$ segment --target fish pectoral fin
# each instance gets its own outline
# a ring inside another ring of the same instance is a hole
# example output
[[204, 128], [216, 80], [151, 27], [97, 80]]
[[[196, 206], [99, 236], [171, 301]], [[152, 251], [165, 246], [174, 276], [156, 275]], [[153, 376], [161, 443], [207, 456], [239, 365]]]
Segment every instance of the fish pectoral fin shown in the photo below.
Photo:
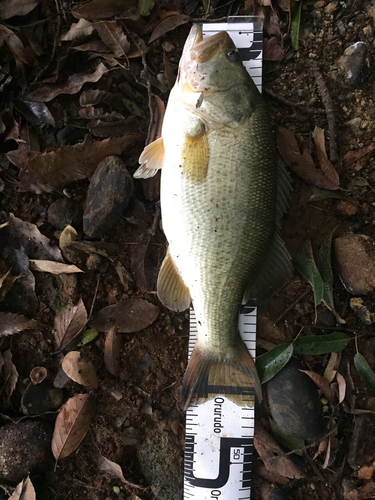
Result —
[[133, 176], [135, 178], [149, 178], [155, 175], [157, 171], [163, 167], [164, 163], [164, 145], [163, 138], [161, 137], [146, 146], [143, 151], [139, 158], [140, 167], [136, 171]]
[[293, 268], [290, 255], [281, 237], [276, 233], [273, 241], [266, 258], [258, 272], [255, 279], [252, 280], [245, 289], [244, 300], [246, 302], [252, 299], [256, 299], [260, 303], [267, 297], [272, 290], [276, 290], [278, 288], [291, 276]]
[[224, 356], [219, 356], [217, 352], [204, 349], [197, 344], [194, 349], [183, 380], [180, 401], [182, 408], [186, 410], [189, 406], [202, 403], [219, 395], [223, 395], [238, 405], [254, 406], [256, 396], [259, 404], [262, 400], [262, 390], [255, 364], [244, 342], [239, 338], [238, 343]]
[[202, 182], [207, 177], [209, 158], [209, 147], [207, 134], [204, 129], [202, 132], [196, 135], [186, 135], [184, 143], [181, 151], [180, 164], [183, 173], [191, 180], [198, 182]]
[[191, 299], [189, 289], [184, 282], [176, 265], [168, 249], [165, 257], [160, 269], [157, 282], [157, 294], [160, 301], [168, 308], [174, 311], [185, 311], [190, 305]]

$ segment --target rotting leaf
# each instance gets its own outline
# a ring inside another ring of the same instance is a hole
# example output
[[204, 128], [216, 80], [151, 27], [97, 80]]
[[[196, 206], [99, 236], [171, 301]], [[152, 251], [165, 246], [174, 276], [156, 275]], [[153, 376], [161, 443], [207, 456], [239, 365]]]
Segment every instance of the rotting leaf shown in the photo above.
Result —
[[57, 349], [64, 350], [69, 345], [74, 345], [73, 342], [85, 326], [87, 322], [87, 311], [81, 298], [76, 306], [68, 305], [58, 312], [54, 320], [55, 341]]
[[339, 404], [343, 402], [345, 398], [346, 392], [346, 382], [344, 377], [338, 372], [336, 374], [336, 378], [338, 386], [338, 396]]
[[8, 500], [36, 500], [36, 493], [33, 485], [31, 481], [29, 476], [22, 481], [18, 484], [12, 494], [9, 498]]
[[4, 25], [0, 23], [0, 47], [5, 43], [13, 54], [17, 67], [21, 69], [23, 64], [30, 65], [34, 59], [34, 55], [30, 48], [25, 48], [20, 38], [10, 29]]
[[265, 38], [264, 41], [264, 59], [270, 61], [279, 60], [283, 58], [285, 54], [285, 50], [281, 48], [279, 41], [276, 36], [271, 36], [271, 38]]
[[137, 284], [143, 291], [150, 292], [155, 290], [158, 272], [159, 263], [165, 252], [164, 247], [158, 245], [154, 246], [150, 241], [150, 237], [142, 239], [143, 241], [134, 246], [131, 256], [131, 271]]
[[56, 419], [54, 431], [51, 446], [53, 455], [57, 461], [66, 457], [76, 450], [86, 435], [88, 429], [95, 414], [95, 400], [93, 396], [89, 394], [76, 394], [65, 403], [61, 409]]
[[58, 275], [64, 273], [79, 273], [84, 272], [74, 265], [70, 265], [53, 261], [43, 260], [37, 260], [29, 259], [29, 266], [32, 271], [47, 272], [52, 274], [56, 274]]
[[300, 355], [317, 355], [340, 351], [346, 347], [350, 339], [347, 334], [340, 332], [336, 332], [326, 335], [310, 335], [296, 339], [294, 343], [294, 353]]
[[276, 347], [270, 351], [256, 358], [256, 365], [259, 375], [261, 383], [264, 383], [271, 379], [277, 373], [287, 364], [291, 357], [293, 353], [293, 342], [288, 345], [282, 344]]
[[53, 151], [46, 151], [27, 161], [25, 166], [20, 170], [18, 189], [20, 191], [31, 191], [37, 194], [44, 192], [51, 192], [62, 188], [74, 181], [80, 180], [86, 177], [91, 177], [99, 163], [108, 156], [118, 155], [142, 139], [143, 134], [130, 134], [122, 137], [116, 137], [93, 142], [93, 143], [86, 142], [60, 148]]
[[68, 261], [73, 262], [78, 262], [79, 258], [78, 252], [71, 246], [73, 242], [75, 242], [78, 236], [78, 234], [74, 227], [68, 224], [65, 227], [61, 233], [59, 239], [59, 246], [64, 256]]
[[115, 21], [100, 21], [95, 24], [96, 29], [99, 35], [103, 42], [113, 53], [116, 58], [121, 58], [125, 57], [130, 48], [130, 44], [120, 25]]
[[8, 0], [0, 3], [0, 19], [5, 20], [9, 19], [15, 16], [21, 16], [26, 15], [34, 9], [40, 2], [40, 0]]
[[375, 482], [373, 481], [369, 481], [369, 482], [353, 490], [346, 494], [343, 498], [343, 500], [367, 500], [371, 498], [375, 495]]
[[105, 344], [104, 349], [104, 362], [107, 369], [110, 373], [116, 377], [120, 376], [121, 362], [121, 349], [123, 345], [123, 339], [122, 335], [118, 333], [118, 329], [115, 324], [108, 332], [106, 336]]
[[316, 152], [317, 156], [322, 172], [326, 178], [330, 180], [333, 184], [339, 186], [340, 181], [337, 172], [330, 161], [327, 156], [325, 145], [324, 130], [319, 127], [315, 126], [314, 133], [314, 140], [316, 148]]
[[77, 23], [73, 23], [69, 28], [68, 32], [61, 36], [60, 41], [70, 41], [74, 40], [91, 35], [95, 30], [95, 25], [89, 21], [84, 19], [80, 19]]
[[26, 109], [28, 109], [36, 118], [39, 126], [43, 127], [46, 124], [50, 125], [55, 128], [55, 121], [53, 115], [45, 104], [41, 102], [36, 102], [29, 100], [25, 99], [18, 102], [18, 107], [20, 108], [24, 105], [23, 112], [27, 113]]
[[351, 203], [356, 204], [356, 201], [345, 193], [346, 192], [336, 190], [336, 191], [321, 189], [312, 194], [308, 201], [311, 202], [315, 201], [319, 201], [329, 199], [337, 199], [347, 201]]
[[123, 473], [121, 467], [117, 463], [113, 462], [101, 455], [100, 454], [98, 461], [98, 466], [100, 470], [118, 478], [120, 480], [127, 486], [141, 490], [144, 490], [145, 488], [129, 482], [124, 478]]
[[27, 329], [32, 329], [36, 327], [37, 323], [35, 320], [26, 318], [26, 317], [20, 314], [0, 312], [0, 336], [12, 335], [20, 332]]
[[338, 368], [340, 364], [341, 356], [341, 351], [336, 351], [338, 352], [331, 352], [329, 360], [327, 365], [323, 374], [323, 378], [329, 383], [333, 381], [336, 376]]
[[103, 332], [108, 332], [117, 323], [118, 332], [123, 333], [130, 333], [137, 332], [147, 327], [153, 323], [159, 315], [160, 308], [145, 300], [137, 298], [132, 298], [125, 301], [105, 307], [98, 312], [94, 320], [89, 323], [91, 327]]
[[124, 19], [130, 19], [137, 21], [140, 16], [136, 7], [136, 0], [106, 0], [105, 2], [102, 0], [91, 0], [91, 1], [75, 5], [72, 9], [72, 15], [77, 18], [94, 19], [105, 19], [113, 17], [118, 17]]
[[360, 376], [367, 386], [373, 391], [375, 391], [375, 375], [374, 373], [368, 364], [365, 358], [358, 352], [354, 355], [354, 364]]
[[66, 374], [75, 382], [86, 387], [98, 388], [98, 380], [95, 368], [92, 362], [81, 357], [81, 353], [77, 351], [71, 351], [67, 353], [62, 362], [62, 368]]
[[14, 276], [10, 274], [11, 270], [10, 268], [4, 275], [0, 277], [0, 302], [5, 298], [6, 294], [10, 291], [12, 287], [15, 282], [20, 276]]
[[304, 373], [310, 377], [313, 381], [319, 388], [322, 393], [330, 400], [332, 396], [332, 393], [329, 382], [326, 380], [319, 374], [313, 371], [309, 370], [299, 370], [303, 373]]
[[168, 17], [162, 21], [157, 25], [153, 31], [148, 43], [150, 44], [158, 38], [167, 33], [173, 30], [179, 26], [185, 24], [191, 20], [189, 16], [182, 14], [178, 14], [173, 16]]
[[301, 249], [297, 253], [295, 257], [295, 261], [296, 267], [301, 274], [307, 279], [313, 288], [314, 294], [314, 298], [315, 308], [323, 300], [324, 288], [324, 284], [318, 269], [316, 265], [314, 257], [310, 240], [305, 242]]
[[99, 333], [97, 330], [93, 329], [87, 329], [82, 336], [81, 340], [77, 345], [78, 347], [83, 346], [93, 341], [99, 334]]
[[306, 148], [301, 155], [299, 146], [296, 138], [295, 133], [283, 127], [279, 127], [277, 130], [277, 145], [282, 158], [292, 171], [296, 173], [301, 179], [318, 187], [331, 190], [337, 190], [339, 186], [323, 175], [316, 167], [309, 151]]
[[347, 152], [344, 156], [343, 161], [343, 166], [351, 170], [358, 171], [362, 169], [367, 163], [371, 158], [375, 156], [375, 141], [369, 145], [355, 150], [351, 150]]

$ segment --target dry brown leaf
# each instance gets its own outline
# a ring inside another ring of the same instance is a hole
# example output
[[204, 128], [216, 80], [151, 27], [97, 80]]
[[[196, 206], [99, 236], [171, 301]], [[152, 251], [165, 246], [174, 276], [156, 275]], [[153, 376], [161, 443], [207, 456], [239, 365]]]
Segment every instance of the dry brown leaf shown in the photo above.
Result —
[[32, 271], [46, 272], [58, 275], [64, 273], [79, 273], [84, 272], [74, 265], [70, 265], [63, 263], [45, 260], [37, 260], [29, 259], [29, 266]]
[[351, 150], [347, 152], [344, 156], [343, 161], [343, 166], [352, 170], [357, 171], [361, 170], [367, 163], [371, 158], [375, 156], [375, 144], [374, 142], [369, 145], [355, 150]]
[[[101, 103], [105, 104], [116, 109], [122, 109], [123, 107], [122, 100], [123, 94], [119, 93], [113, 93], [105, 91], [98, 89], [88, 89], [90, 90], [83, 91], [80, 95], [79, 102], [82, 107], [94, 106]], [[94, 116], [87, 116], [87, 118], [94, 118]], [[112, 114], [107, 113], [108, 117]], [[123, 119], [123, 115], [118, 115], [121, 116]]]
[[130, 117], [125, 119], [114, 121], [108, 121], [100, 119], [96, 119], [92, 120], [88, 123], [88, 128], [91, 134], [95, 137], [101, 138], [122, 136], [128, 132], [130, 127], [130, 119], [134, 120], [134, 117]]
[[148, 23], [143, 30], [143, 34], [151, 33], [160, 22], [169, 17], [174, 16], [180, 14], [180, 12], [176, 6], [172, 4], [167, 4], [160, 7], [152, 18]]
[[366, 484], [365, 485], [351, 491], [342, 499], [345, 500], [367, 500], [371, 498], [372, 498], [375, 493], [375, 482], [371, 481]]
[[328, 437], [320, 441], [318, 449], [315, 454], [314, 453], [313, 460], [314, 460], [322, 453], [326, 450], [328, 443]]
[[68, 224], [63, 230], [60, 234], [59, 241], [59, 246], [65, 258], [66, 259], [71, 262], [77, 262], [79, 259], [79, 255], [77, 251], [71, 246], [73, 242], [75, 242], [78, 236], [78, 234], [72, 226]]
[[346, 392], [346, 382], [343, 376], [338, 372], [337, 371], [336, 378], [338, 384], [338, 388], [339, 404], [343, 402], [345, 398]]
[[4, 335], [13, 335], [14, 333], [18, 333], [24, 330], [36, 328], [37, 324], [36, 320], [26, 318], [26, 317], [20, 314], [0, 312], [0, 337]]
[[357, 473], [358, 479], [365, 480], [370, 480], [372, 477], [375, 471], [375, 460], [371, 465], [367, 466], [367, 465], [361, 466]]
[[70, 41], [74, 40], [91, 35], [95, 30], [95, 25], [88, 21], [84, 19], [80, 19], [78, 23], [73, 23], [70, 27], [68, 32], [61, 36], [60, 41]]
[[261, 460], [264, 462], [266, 469], [282, 476], [292, 479], [298, 479], [306, 477], [303, 474], [292, 461], [289, 457], [285, 456], [283, 451], [270, 435], [268, 433], [261, 424], [257, 423], [255, 425], [254, 446], [259, 455]]
[[155, 245], [150, 242], [150, 235], [144, 235], [142, 242], [134, 246], [131, 255], [131, 271], [137, 284], [143, 291], [150, 292], [154, 291], [156, 287], [159, 265], [165, 254], [164, 246], [159, 245]]
[[331, 389], [328, 381], [323, 378], [322, 376], [317, 373], [313, 371], [305, 370], [299, 370], [303, 373], [304, 373], [309, 376], [318, 387], [323, 394], [329, 399], [331, 399], [332, 395], [331, 393]]
[[5, 43], [13, 54], [17, 67], [21, 68], [23, 64], [30, 65], [34, 59], [34, 55], [31, 50], [32, 49], [25, 48], [21, 40], [14, 32], [4, 25], [0, 25], [0, 47]]
[[327, 156], [325, 145], [324, 130], [319, 127], [315, 126], [314, 133], [314, 140], [316, 148], [316, 152], [320, 167], [322, 172], [324, 176], [328, 179], [334, 184], [338, 186], [340, 181], [338, 174], [332, 164], [329, 160]]
[[73, 16], [77, 18], [94, 19], [105, 19], [113, 17], [119, 17], [125, 19], [131, 19], [135, 21], [139, 19], [140, 15], [137, 8], [137, 0], [92, 0], [85, 3], [81, 3], [73, 7], [72, 12]]
[[64, 350], [68, 345], [72, 346], [74, 341], [85, 326], [87, 322], [87, 311], [81, 298], [76, 306], [68, 305], [58, 312], [54, 320], [55, 342], [57, 350]]
[[277, 145], [280, 153], [283, 159], [290, 169], [306, 182], [310, 183], [324, 189], [332, 190], [336, 190], [339, 186], [323, 175], [323, 172], [318, 171], [308, 150], [306, 150], [301, 154], [295, 133], [283, 127], [279, 127], [277, 130]]
[[40, 0], [9, 0], [0, 2], [0, 19], [5, 20], [15, 16], [21, 16], [26, 15], [34, 9], [40, 2]]
[[173, 87], [176, 79], [176, 76], [172, 69], [172, 67], [166, 54], [166, 52], [165, 51], [163, 55], [164, 71], [168, 84], [168, 88], [170, 91]]
[[149, 326], [155, 321], [159, 314], [160, 308], [145, 300], [137, 298], [132, 298], [125, 301], [101, 309], [97, 314], [94, 320], [90, 323], [90, 327], [103, 332], [107, 332], [116, 324], [120, 333], [130, 333], [137, 332]]
[[10, 290], [15, 282], [20, 276], [14, 276], [10, 275], [10, 269], [6, 274], [0, 277], [0, 302], [4, 299], [6, 295]]
[[75, 382], [86, 387], [98, 388], [98, 380], [95, 368], [92, 362], [88, 360], [82, 359], [80, 351], [71, 351], [67, 353], [62, 362], [62, 368], [66, 374]]
[[323, 374], [323, 378], [329, 383], [331, 383], [334, 379], [336, 375], [340, 363], [341, 357], [341, 352], [332, 352], [329, 359], [328, 363]]
[[123, 343], [123, 338], [121, 334], [117, 332], [117, 327], [115, 324], [108, 332], [106, 336], [105, 344], [104, 349], [104, 362], [107, 369], [110, 373], [116, 377], [120, 376], [121, 362], [121, 350]]
[[145, 488], [129, 482], [124, 478], [122, 470], [120, 466], [116, 463], [111, 461], [104, 457], [101, 454], [98, 460], [98, 465], [99, 469], [103, 472], [109, 473], [110, 475], [114, 476], [123, 482], [125, 485], [142, 490], [146, 489]]
[[89, 394], [77, 394], [65, 403], [61, 409], [56, 419], [54, 431], [51, 444], [52, 452], [56, 460], [62, 459], [66, 457], [76, 450], [86, 435], [88, 429], [95, 414], [95, 400], [93, 396]]
[[12, 494], [9, 498], [8, 500], [36, 500], [36, 495], [35, 490], [29, 476], [26, 478], [18, 484]]
[[3, 358], [2, 381], [2, 393], [5, 395], [6, 403], [8, 402], [16, 386], [18, 379], [19, 375], [15, 366], [12, 360], [12, 354], [10, 348], [2, 353]]
[[96, 23], [95, 27], [100, 37], [104, 43], [113, 53], [115, 57], [120, 58], [126, 57], [126, 55], [130, 48], [130, 44], [127, 38], [119, 24], [115, 21], [101, 21]]
[[271, 38], [264, 38], [263, 42], [264, 52], [264, 59], [267, 60], [279, 60], [283, 58], [285, 54], [285, 52], [280, 45], [280, 43], [276, 36], [271, 36]]
[[17, 168], [21, 169], [25, 167], [27, 162], [32, 159], [42, 154], [40, 151], [31, 151], [20, 147], [20, 149], [16, 150], [9, 151], [7, 154], [7, 157], [10, 162], [14, 164]]
[[87, 142], [61, 148], [54, 151], [46, 151], [40, 155], [35, 157], [27, 162], [24, 168], [20, 171], [18, 189], [21, 191], [31, 191], [37, 194], [44, 192], [51, 192], [64, 187], [74, 181], [89, 177], [93, 174], [98, 164], [107, 156], [118, 155], [141, 139], [143, 134], [134, 134], [121, 137], [117, 137], [91, 143]]
[[28, 95], [28, 99], [32, 101], [43, 102], [49, 102], [57, 96], [61, 94], [75, 94], [79, 92], [84, 84], [88, 82], [97, 82], [104, 74], [108, 72], [108, 68], [103, 63], [99, 63], [94, 72], [86, 74], [87, 73], [76, 73], [69, 76], [66, 82], [61, 84], [55, 84], [41, 85], [34, 91]]
[[153, 31], [148, 43], [151, 44], [155, 40], [165, 34], [173, 30], [179, 26], [185, 24], [190, 20], [189, 16], [182, 14], [178, 14], [173, 16], [168, 17], [162, 21], [157, 25]]

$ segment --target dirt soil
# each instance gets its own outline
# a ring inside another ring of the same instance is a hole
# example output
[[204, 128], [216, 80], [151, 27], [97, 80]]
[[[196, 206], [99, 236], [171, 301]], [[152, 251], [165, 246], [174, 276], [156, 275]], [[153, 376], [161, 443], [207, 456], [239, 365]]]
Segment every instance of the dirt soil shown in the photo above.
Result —
[[[102, 308], [132, 298], [143, 298], [161, 309], [153, 324], [135, 333], [123, 333], [118, 377], [109, 372], [104, 362], [106, 334], [102, 332], [89, 344], [74, 348], [94, 364], [99, 383], [96, 390], [69, 380], [63, 388], [65, 401], [77, 394], [94, 394], [97, 409], [88, 431], [79, 447], [56, 465], [52, 455], [43, 470], [31, 476], [39, 499], [79, 500], [181, 498], [184, 442], [184, 414], [179, 405], [179, 390], [187, 361], [188, 313], [172, 313], [160, 304], [155, 293], [155, 277], [167, 245], [160, 227], [158, 180], [134, 181], [134, 191], [129, 205], [118, 221], [99, 238], [88, 238], [78, 226], [78, 239], [117, 244], [110, 258], [80, 255], [75, 263], [83, 272], [72, 276], [35, 272], [37, 305], [33, 307], [10, 289], [0, 304], [1, 311], [22, 314], [38, 322], [32, 328], [0, 338], [0, 352], [10, 350], [18, 376], [9, 398], [2, 398], [0, 422], [5, 425], [22, 417], [21, 398], [30, 381], [30, 371], [36, 366], [45, 367], [51, 384], [61, 370], [62, 354], [55, 345], [54, 320], [59, 310], [82, 299], [91, 321]], [[151, 91], [165, 103], [192, 20], [204, 19], [204, 11], [200, 1], [178, 1], [171, 6], [158, 1], [148, 16], [118, 16], [118, 24], [131, 42], [133, 52], [145, 48], [157, 19], [158, 8], [169, 9], [175, 15], [191, 16], [189, 21], [170, 30], [148, 45], [149, 51], [141, 57], [123, 57], [91, 47], [74, 50], [72, 46], [91, 42], [89, 33], [73, 41], [59, 41], [78, 19], [71, 14], [83, 4], [45, 0], [28, 12], [18, 11], [0, 24], [0, 71], [2, 128], [0, 138], [1, 223], [9, 222], [9, 214], [36, 225], [53, 246], [58, 246], [61, 230], [50, 224], [47, 213], [53, 201], [66, 197], [85, 207], [89, 179], [83, 178], [48, 192], [18, 191], [19, 170], [6, 156], [11, 150], [43, 151], [88, 141], [102, 141], [122, 130], [121, 134], [140, 133], [144, 135], [120, 156], [133, 175], [149, 129], [150, 115], [148, 104]], [[303, 1], [298, 50], [292, 50], [289, 29], [288, 1], [273, 2], [274, 11], [253, 1], [228, 3], [218, 1], [210, 5], [207, 18], [224, 20], [228, 15], [256, 12], [266, 14], [265, 25], [273, 28], [283, 57], [264, 62], [264, 94], [274, 128], [282, 126], [296, 132], [299, 143], [311, 147], [311, 135], [316, 125], [325, 130], [327, 145], [330, 140], [326, 108], [317, 85], [317, 72], [324, 78], [337, 122], [338, 158], [333, 163], [339, 175], [342, 190], [354, 203], [332, 198], [310, 203], [309, 198], [320, 189], [292, 173], [293, 191], [281, 233], [293, 258], [304, 242], [311, 239], [314, 252], [335, 228], [334, 237], [353, 231], [375, 239], [375, 163], [370, 160], [358, 171], [345, 166], [343, 159], [346, 152], [367, 147], [373, 142], [375, 133], [374, 8], [370, 1]], [[336, 422], [338, 429], [328, 467], [323, 468], [325, 453], [313, 460], [318, 443], [308, 448], [304, 456], [297, 456], [298, 465], [308, 479], [286, 480], [281, 484], [261, 473], [254, 476], [253, 499], [268, 498], [273, 487], [292, 500], [344, 498], [343, 480], [351, 481], [353, 489], [366, 484], [346, 462], [347, 446], [352, 434], [355, 411], [342, 406], [327, 407], [325, 419]], [[304, 335], [327, 333], [338, 328], [320, 305], [317, 325], [311, 287], [296, 270], [292, 277], [262, 308], [262, 314], [275, 321], [285, 338], [294, 338], [304, 325]], [[339, 330], [358, 335], [358, 347], [373, 369], [375, 360], [370, 347], [374, 326], [364, 324], [349, 307], [350, 294], [343, 286], [334, 267], [334, 300], [337, 312], [347, 321]], [[371, 72], [363, 85], [351, 86], [337, 64], [345, 49], [357, 41], [365, 41], [370, 52]], [[99, 115], [82, 115], [82, 92], [99, 89], [113, 95], [120, 92], [137, 107], [113, 107], [113, 101], [101, 102]], [[55, 121], [46, 123], [44, 112], [25, 111], [25, 96], [57, 81], [65, 90], [45, 102]], [[353, 367], [354, 341], [341, 354], [349, 360], [356, 397], [355, 410], [375, 411], [374, 398]], [[110, 69], [98, 81], [85, 83], [79, 90], [69, 95], [67, 77], [79, 73], [90, 74], [101, 61]], [[120, 465], [127, 483], [98, 469], [98, 460], [101, 455]], [[323, 374], [330, 355], [305, 357], [311, 369]], [[9, 497], [13, 483], [4, 479], [0, 499]], [[3, 251], [0, 261], [0, 277], [11, 268]], [[53, 425], [57, 410], [36, 417]], [[10, 31], [20, 38], [23, 48], [10, 41]], [[266, 422], [268, 409], [264, 403], [258, 414]], [[151, 101], [155, 123], [161, 125], [152, 96]], [[163, 497], [163, 482], [169, 482], [170, 493]], [[115, 19], [98, 14], [95, 21]], [[121, 262], [122, 274], [115, 269]]]

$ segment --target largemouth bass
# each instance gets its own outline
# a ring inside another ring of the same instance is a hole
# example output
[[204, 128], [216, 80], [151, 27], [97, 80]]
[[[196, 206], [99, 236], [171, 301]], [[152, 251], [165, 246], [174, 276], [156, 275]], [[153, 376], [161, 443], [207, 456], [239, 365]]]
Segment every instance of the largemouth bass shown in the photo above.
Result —
[[249, 404], [248, 394], [262, 399], [261, 387], [254, 362], [238, 332], [238, 314], [243, 298], [261, 298], [276, 281], [284, 279], [290, 273], [290, 257], [277, 232], [280, 218], [286, 207], [290, 181], [286, 173], [278, 170], [275, 147], [269, 119], [261, 96], [242, 64], [237, 50], [228, 34], [223, 32], [203, 40], [201, 24], [192, 27], [185, 44], [175, 85], [171, 91], [164, 119], [161, 137], [146, 147], [140, 157], [141, 165], [134, 176], [140, 178], [151, 177], [161, 168], [161, 204], [163, 229], [170, 246], [158, 276], [157, 293], [162, 303], [172, 310], [183, 311], [193, 303], [198, 325], [198, 338], [184, 377], [181, 392], [181, 403], [184, 408], [223, 393], [238, 404]]

